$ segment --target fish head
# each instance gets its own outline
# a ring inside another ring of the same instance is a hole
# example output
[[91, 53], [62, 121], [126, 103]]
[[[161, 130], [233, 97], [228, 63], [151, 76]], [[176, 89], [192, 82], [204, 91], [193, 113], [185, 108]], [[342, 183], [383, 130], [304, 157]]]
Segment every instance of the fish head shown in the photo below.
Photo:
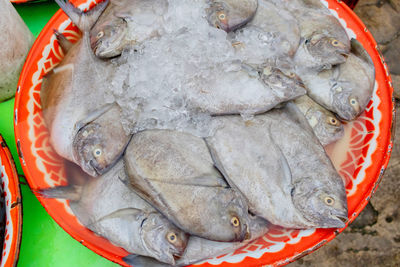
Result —
[[218, 1], [211, 1], [210, 7], [206, 10], [207, 14], [207, 19], [210, 25], [228, 32], [234, 31], [244, 25], [251, 20], [257, 9], [259, 3], [255, 0], [222, 0]]
[[280, 92], [277, 94], [285, 94], [282, 96], [290, 99], [294, 97], [297, 97], [306, 93], [305, 87], [301, 79], [298, 75], [293, 72], [286, 70], [281, 70], [281, 69], [269, 66], [263, 68], [261, 74], [261, 78], [264, 83], [271, 88], [276, 92]]
[[214, 221], [213, 225], [213, 231], [218, 233], [218, 235], [223, 238], [220, 240], [229, 240], [233, 242], [246, 240], [250, 238], [251, 236], [249, 224], [250, 220], [248, 212], [248, 208], [246, 203], [242, 196], [235, 191], [228, 190], [234, 193], [232, 194], [223, 194], [216, 196], [219, 199], [211, 202], [214, 203], [219, 203], [210, 207], [217, 209], [211, 213], [220, 215], [213, 218], [208, 218]]
[[207, 10], [207, 19], [210, 25], [223, 30], [227, 32], [229, 32], [232, 26], [230, 21], [229, 20], [229, 9], [224, 3], [218, 2], [213, 2], [209, 8]]
[[159, 213], [151, 213], [147, 218], [142, 224], [141, 229], [141, 238], [144, 245], [147, 249], [155, 258], [167, 263], [174, 265], [175, 264], [175, 260], [179, 258], [184, 252], [188, 242], [189, 236], [181, 230], [176, 227]]
[[313, 227], [322, 228], [343, 228], [348, 219], [347, 200], [346, 193], [341, 178], [337, 174], [335, 175], [336, 180], [325, 184], [317, 181], [311, 177], [304, 178], [294, 184], [294, 187], [292, 191], [292, 195], [293, 203], [303, 216]]
[[81, 166], [84, 171], [93, 176], [98, 176], [104, 174], [118, 159], [121, 155], [126, 145], [129, 141], [129, 136], [122, 131], [115, 131], [115, 128], [104, 126], [95, 122], [91, 122], [80, 129], [76, 135], [73, 142], [73, 154], [76, 163]]
[[373, 66], [366, 64], [359, 58], [352, 54], [350, 54], [346, 62], [346, 63], [334, 67], [334, 72], [336, 75], [332, 81], [331, 92], [332, 98], [338, 108], [337, 114], [344, 120], [352, 120], [362, 113], [364, 111], [370, 100], [372, 95], [375, 83], [375, 76]]
[[309, 123], [313, 129], [320, 141], [323, 146], [331, 143], [343, 137], [344, 133], [344, 129], [343, 125], [339, 119], [331, 112], [322, 108], [320, 109], [312, 109], [311, 107], [305, 115]]
[[333, 65], [341, 64], [345, 62], [350, 52], [350, 42], [347, 40], [339, 40], [343, 38], [337, 38], [323, 34], [314, 34], [304, 40], [304, 45], [309, 54], [318, 62], [322, 63], [322, 69], [329, 69]]
[[91, 47], [95, 55], [100, 58], [108, 58], [115, 57], [120, 55], [127, 44], [127, 40], [126, 38], [128, 30], [127, 22], [122, 18], [116, 18], [111, 21], [108, 21], [102, 24], [96, 24], [90, 32], [90, 39]]
[[360, 98], [359, 95], [355, 94], [356, 91], [353, 90], [353, 86], [351, 83], [341, 82], [337, 82], [332, 85], [330, 92], [332, 101], [332, 105], [334, 109], [333, 111], [341, 118], [346, 121], [350, 121], [356, 118], [365, 108], [368, 102], [367, 101], [363, 101], [363, 97]]

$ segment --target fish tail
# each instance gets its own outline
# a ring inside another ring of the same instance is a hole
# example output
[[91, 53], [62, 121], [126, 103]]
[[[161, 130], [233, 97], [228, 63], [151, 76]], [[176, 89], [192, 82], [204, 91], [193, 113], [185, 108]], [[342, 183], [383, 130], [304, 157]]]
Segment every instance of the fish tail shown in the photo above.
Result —
[[53, 30], [57, 40], [62, 49], [64, 53], [67, 53], [73, 45], [73, 43], [68, 40], [64, 34], [60, 32], [56, 29]]
[[40, 189], [34, 192], [40, 197], [49, 198], [67, 199], [73, 201], [79, 201], [80, 197], [81, 197], [82, 187], [80, 186], [57, 186], [55, 187], [48, 188], [42, 189]]
[[82, 31], [89, 31], [94, 24], [102, 13], [108, 4], [110, 0], [106, 0], [98, 4], [93, 8], [86, 12], [84, 12], [77, 8], [71, 3], [67, 0], [54, 0], [67, 15], [78, 28]]

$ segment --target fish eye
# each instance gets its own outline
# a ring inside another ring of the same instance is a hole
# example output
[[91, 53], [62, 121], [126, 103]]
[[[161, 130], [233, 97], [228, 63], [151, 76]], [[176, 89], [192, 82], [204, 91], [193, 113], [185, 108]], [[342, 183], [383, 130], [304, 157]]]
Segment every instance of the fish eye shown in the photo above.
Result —
[[329, 197], [325, 197], [324, 201], [326, 205], [330, 206], [334, 205], [335, 201], [333, 198], [328, 196]]
[[219, 15], [218, 13], [218, 19], [221, 20], [221, 21], [226, 19], [226, 15], [224, 13], [220, 13]]
[[359, 103], [358, 102], [355, 98], [351, 98], [350, 100], [350, 104], [353, 106], [355, 106]]
[[329, 124], [336, 126], [339, 125], [339, 121], [335, 118], [333, 117], [329, 117], [328, 120]]
[[289, 72], [288, 75], [290, 78], [293, 78], [297, 75], [295, 73], [291, 72]]
[[177, 237], [175, 233], [171, 232], [167, 234], [167, 238], [168, 242], [173, 243], [175, 243], [177, 241]]
[[336, 47], [337, 46], [339, 46], [340, 42], [337, 40], [335, 39], [331, 41], [331, 44]]
[[235, 216], [231, 218], [231, 223], [234, 227], [238, 227], [240, 224], [240, 223], [239, 219]]
[[104, 36], [104, 32], [103, 31], [99, 31], [101, 32], [98, 32], [97, 36], [96, 34], [97, 39], [102, 38]]
[[98, 157], [102, 155], [102, 150], [100, 148], [96, 148], [93, 152], [94, 157]]

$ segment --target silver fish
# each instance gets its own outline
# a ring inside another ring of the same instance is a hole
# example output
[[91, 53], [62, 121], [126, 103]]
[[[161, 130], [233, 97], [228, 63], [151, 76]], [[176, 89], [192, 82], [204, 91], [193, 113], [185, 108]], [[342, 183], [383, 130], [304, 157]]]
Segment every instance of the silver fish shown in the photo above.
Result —
[[253, 18], [257, 10], [258, 4], [258, 0], [209, 0], [209, 7], [206, 11], [208, 21], [210, 25], [221, 29], [227, 32], [233, 31], [245, 25]]
[[[92, 22], [105, 6], [106, 2], [100, 4], [87, 14], [81, 14], [70, 4], [58, 1], [61, 6], [68, 12], [71, 17], [76, 19], [76, 24], [83, 29], [83, 38], [70, 48], [62, 62], [47, 75], [43, 79], [41, 90], [41, 102], [44, 119], [50, 134], [50, 140], [54, 148], [59, 155], [81, 166], [84, 171], [93, 176], [104, 173], [121, 155], [130, 138], [129, 134], [125, 133], [120, 122], [117, 118], [121, 116], [121, 110], [117, 104], [105, 104], [104, 94], [108, 88], [107, 80], [114, 72], [115, 66], [109, 62], [105, 62], [95, 57], [90, 49], [87, 29], [89, 29]], [[60, 42], [65, 44], [65, 39]]]
[[265, 63], [269, 58], [289, 57], [293, 56], [297, 50], [300, 40], [300, 30], [297, 24], [297, 21], [291, 13], [279, 7], [267, 0], [259, 0], [259, 5], [256, 13], [253, 19], [244, 27], [230, 34], [233, 45], [243, 61], [249, 64], [260, 64]]
[[320, 1], [316, 0], [272, 0], [280, 3], [295, 16], [299, 23], [301, 38], [300, 45], [295, 55], [294, 60], [297, 66], [301, 69], [312, 69], [316, 70], [329, 69], [334, 65], [344, 63], [350, 51], [350, 41], [345, 30], [340, 23]]
[[265, 219], [273, 224], [288, 228], [307, 228], [315, 226], [304, 219], [300, 211], [294, 206], [291, 194], [293, 186], [290, 168], [285, 157], [280, 149], [275, 143], [270, 133], [271, 129], [268, 120], [264, 119], [265, 115], [260, 115], [250, 120], [246, 121], [239, 116], [223, 116], [215, 118], [223, 126], [218, 129], [213, 136], [206, 139], [216, 166], [221, 172], [227, 180], [230, 185], [242, 193], [248, 200], [249, 209], [252, 213]]
[[247, 204], [241, 195], [233, 189], [229, 188], [219, 172], [215, 169], [207, 147], [203, 139], [189, 134], [167, 130], [148, 130], [134, 135], [127, 149], [124, 157], [131, 186], [138, 194], [150, 203], [176, 225], [188, 233], [216, 241], [241, 241], [249, 237]]
[[323, 146], [325, 146], [338, 140], [343, 137], [344, 133], [344, 128], [341, 122], [336, 117], [334, 114], [321, 106], [306, 95], [298, 98], [293, 101], [296, 105], [301, 111], [307, 119], [315, 134]]
[[347, 220], [347, 198], [343, 182], [316, 136], [302, 113], [294, 104], [289, 102], [281, 109], [277, 109], [259, 116], [270, 123], [272, 138], [281, 150], [288, 162], [291, 171], [293, 188], [292, 195], [293, 203], [297, 209], [302, 211], [303, 217], [316, 227], [321, 228], [344, 227]]
[[185, 96], [191, 106], [199, 109], [204, 112], [208, 112], [214, 115], [235, 114], [256, 114], [268, 111], [272, 108], [281, 103], [298, 97], [306, 93], [304, 86], [297, 75], [292, 74], [286, 74], [278, 68], [267, 66], [259, 68], [255, 68], [249, 65], [241, 64], [238, 70], [226, 71], [219, 69], [214, 71], [218, 74], [216, 79], [207, 79], [199, 77], [198, 79], [193, 81], [193, 87], [187, 88]]
[[149, 0], [145, 1], [139, 0], [112, 0], [90, 31], [91, 46], [96, 56], [103, 58], [108, 58], [120, 55], [125, 48], [131, 45], [139, 44], [148, 39], [162, 35], [162, 27], [163, 19], [162, 15], [168, 10], [168, 0]]
[[315, 101], [327, 109], [337, 114], [342, 120], [353, 120], [364, 111], [371, 98], [375, 83], [375, 71], [373, 63], [370, 57], [361, 44], [356, 39], [352, 39], [352, 52], [348, 57], [346, 63], [338, 65], [329, 70], [322, 71], [316, 74], [312, 73], [301, 76], [305, 84], [308, 91], [308, 95]]
[[0, 102], [10, 98], [15, 94], [17, 87], [17, 83], [26, 57], [34, 40], [34, 37], [9, 0], [0, 0], [0, 30], [1, 28], [0, 41], [1, 45], [0, 50]]
[[[248, 244], [250, 241], [262, 236], [269, 230], [269, 223], [262, 219], [257, 217], [251, 218], [250, 225], [251, 238], [244, 242], [217, 242], [194, 236], [190, 236], [185, 252], [176, 262], [176, 266], [184, 266], [196, 263], [200, 261], [233, 252], [235, 250]], [[122, 259], [127, 263], [133, 266], [152, 266], [156, 267], [167, 266], [165, 264], [158, 262], [151, 258], [132, 255], [130, 255]]]
[[126, 186], [122, 181], [126, 175], [123, 162], [121, 159], [109, 172], [95, 179], [82, 172], [79, 168], [68, 165], [69, 172], [76, 176], [82, 176], [84, 181], [82, 185], [72, 185], [64, 187], [57, 187], [45, 189], [40, 191], [41, 195], [48, 198], [60, 198], [69, 199], [70, 206], [74, 214], [82, 224], [97, 234], [104, 237], [113, 243], [126, 249], [128, 252], [140, 255], [152, 257], [162, 262], [170, 264], [175, 264], [175, 259], [182, 255], [188, 242], [188, 237], [185, 233], [178, 229], [146, 202]]

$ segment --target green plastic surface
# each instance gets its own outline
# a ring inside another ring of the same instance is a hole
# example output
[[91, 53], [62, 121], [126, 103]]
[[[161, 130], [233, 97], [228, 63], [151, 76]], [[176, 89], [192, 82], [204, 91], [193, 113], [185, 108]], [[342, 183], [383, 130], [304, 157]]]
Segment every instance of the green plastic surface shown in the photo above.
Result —
[[[96, 254], [78, 242], [65, 232], [48, 214], [30, 190], [23, 178], [20, 178], [23, 203], [23, 223], [22, 238], [18, 265], [19, 267], [32, 266], [38, 267], [85, 266], [116, 266], [116, 264]], [[17, 10], [35, 36], [38, 36], [41, 30], [48, 21], [59, 8], [53, 1], [23, 4], [15, 6]], [[13, 120], [14, 98], [0, 104], [0, 132], [5, 139], [10, 149], [17, 167], [18, 173], [23, 175], [22, 169], [18, 157], [14, 135]]]

